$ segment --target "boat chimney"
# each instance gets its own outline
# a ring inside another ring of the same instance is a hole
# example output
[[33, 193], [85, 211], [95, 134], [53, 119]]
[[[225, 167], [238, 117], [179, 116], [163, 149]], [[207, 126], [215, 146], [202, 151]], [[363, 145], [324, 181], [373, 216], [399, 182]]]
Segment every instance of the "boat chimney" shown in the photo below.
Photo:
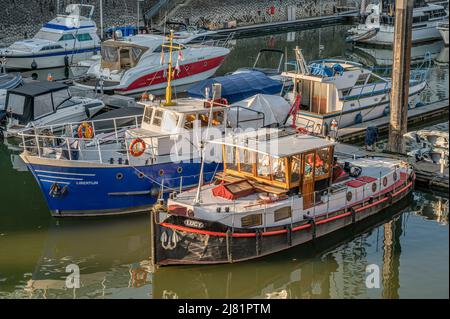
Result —
[[222, 95], [221, 96], [222, 91], [222, 87], [220, 83], [214, 83], [213, 86], [213, 95], [215, 98], [215, 100], [221, 99]]

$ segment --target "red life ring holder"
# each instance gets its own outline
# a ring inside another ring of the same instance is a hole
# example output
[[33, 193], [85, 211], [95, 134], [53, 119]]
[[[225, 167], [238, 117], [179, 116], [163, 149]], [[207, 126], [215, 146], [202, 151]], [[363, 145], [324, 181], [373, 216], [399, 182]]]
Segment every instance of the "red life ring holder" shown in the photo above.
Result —
[[139, 157], [144, 154], [144, 153], [146, 149], [146, 143], [140, 138], [135, 138], [130, 145], [129, 150], [130, 154], [134, 157]]
[[92, 139], [94, 136], [93, 128], [90, 124], [86, 122], [82, 122], [78, 128], [77, 133], [77, 134], [80, 139], [84, 138], [88, 139]]
[[308, 134], [308, 130], [304, 127], [300, 127], [297, 129], [298, 133], [303, 134]]

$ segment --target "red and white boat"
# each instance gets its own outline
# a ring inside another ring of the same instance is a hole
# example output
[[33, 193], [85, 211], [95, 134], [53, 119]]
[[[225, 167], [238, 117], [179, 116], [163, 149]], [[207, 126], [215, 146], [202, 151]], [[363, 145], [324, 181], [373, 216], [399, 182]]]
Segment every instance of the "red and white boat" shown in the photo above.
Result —
[[315, 240], [379, 214], [407, 196], [413, 188], [415, 175], [408, 163], [398, 160], [383, 158], [361, 158], [346, 160], [336, 158], [334, 150], [336, 143], [326, 139], [299, 133], [291, 128], [279, 129], [265, 129], [229, 136], [209, 142], [223, 148], [224, 171], [215, 175], [218, 181], [179, 193], [172, 193], [167, 204], [154, 207], [154, 217], [152, 225], [152, 260], [155, 266], [178, 264], [204, 264], [233, 263], [252, 259], [271, 254]]
[[[177, 92], [183, 92], [195, 83], [211, 77], [221, 65], [230, 52], [229, 48], [200, 45], [185, 45], [175, 40], [171, 37], [167, 38], [159, 35], [138, 35], [117, 40], [113, 39], [102, 42], [101, 59], [91, 60], [89, 68], [84, 78], [75, 81], [75, 85], [117, 94], [130, 95], [138, 95], [144, 92], [158, 95], [163, 93], [167, 85], [167, 78], [169, 63], [173, 69], [172, 85], [176, 88]], [[170, 41], [171, 45], [165, 45], [166, 40]]]

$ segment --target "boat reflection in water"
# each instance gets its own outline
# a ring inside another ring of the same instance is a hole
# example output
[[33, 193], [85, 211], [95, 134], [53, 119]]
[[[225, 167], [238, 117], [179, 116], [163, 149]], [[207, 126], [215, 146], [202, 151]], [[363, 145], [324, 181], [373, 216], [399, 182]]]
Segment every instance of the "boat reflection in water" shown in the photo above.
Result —
[[[73, 220], [58, 221], [57, 225], [52, 225], [48, 231], [48, 236], [41, 256], [30, 279], [24, 282], [23, 297], [44, 298], [75, 298], [79, 297], [100, 298], [104, 297], [111, 298], [148, 298], [149, 287], [151, 276], [148, 276], [149, 240], [150, 230], [147, 216], [131, 216], [127, 218], [90, 220], [89, 223]], [[71, 273], [75, 274], [73, 267], [79, 267], [80, 273], [80, 288], [75, 289], [67, 288], [66, 279]]]
[[[393, 53], [392, 48], [365, 46], [353, 46], [351, 50], [350, 49], [346, 50], [345, 55], [354, 61], [369, 67], [385, 67], [387, 66], [392, 67], [393, 61]], [[415, 45], [411, 47], [411, 64], [419, 64], [423, 62], [427, 59], [432, 59], [436, 58], [444, 47], [443, 41], [435, 41], [435, 42], [419, 45]]]

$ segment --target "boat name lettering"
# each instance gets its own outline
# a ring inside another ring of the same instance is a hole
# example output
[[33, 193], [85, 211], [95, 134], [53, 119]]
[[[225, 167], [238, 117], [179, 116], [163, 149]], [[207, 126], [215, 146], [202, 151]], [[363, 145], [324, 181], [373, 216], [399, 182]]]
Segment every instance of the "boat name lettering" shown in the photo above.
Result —
[[192, 227], [200, 229], [204, 228], [204, 223], [201, 223], [203, 222], [188, 219], [184, 221], [184, 224], [189, 227]]
[[79, 181], [75, 183], [78, 185], [97, 185], [99, 184], [98, 181]]

